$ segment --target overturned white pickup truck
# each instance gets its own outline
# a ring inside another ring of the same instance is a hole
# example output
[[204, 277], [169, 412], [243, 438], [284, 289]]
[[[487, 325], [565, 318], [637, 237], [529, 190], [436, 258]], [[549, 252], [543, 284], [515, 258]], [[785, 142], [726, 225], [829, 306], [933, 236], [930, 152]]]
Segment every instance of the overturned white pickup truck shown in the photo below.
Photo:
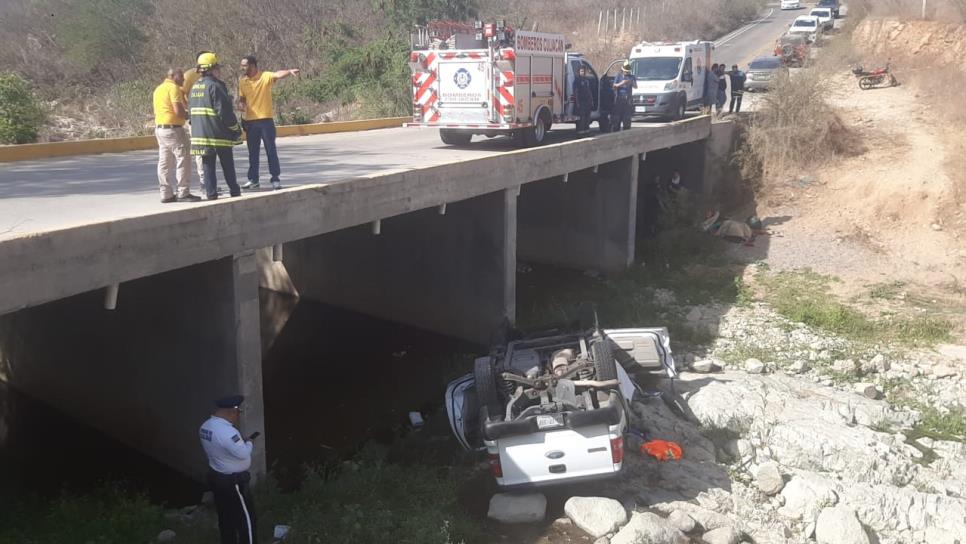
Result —
[[449, 383], [445, 397], [446, 407], [454, 434], [466, 450], [486, 450], [491, 469], [498, 485], [507, 488], [538, 486], [615, 476], [623, 466], [623, 437], [628, 425], [629, 405], [637, 386], [629, 376], [641, 372], [661, 372], [673, 379], [677, 374], [666, 328], [600, 330], [592, 327], [589, 331], [564, 333], [557, 331], [495, 347], [489, 356], [476, 359], [473, 373]]

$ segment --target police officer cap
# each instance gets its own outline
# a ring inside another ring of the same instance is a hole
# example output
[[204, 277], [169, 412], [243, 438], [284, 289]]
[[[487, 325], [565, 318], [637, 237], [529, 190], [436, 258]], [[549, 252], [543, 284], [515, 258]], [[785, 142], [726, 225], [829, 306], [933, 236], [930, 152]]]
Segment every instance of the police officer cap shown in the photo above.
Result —
[[242, 404], [244, 400], [244, 396], [240, 395], [233, 395], [216, 400], [215, 403], [216, 407], [224, 409], [230, 408], [234, 408], [238, 407]]

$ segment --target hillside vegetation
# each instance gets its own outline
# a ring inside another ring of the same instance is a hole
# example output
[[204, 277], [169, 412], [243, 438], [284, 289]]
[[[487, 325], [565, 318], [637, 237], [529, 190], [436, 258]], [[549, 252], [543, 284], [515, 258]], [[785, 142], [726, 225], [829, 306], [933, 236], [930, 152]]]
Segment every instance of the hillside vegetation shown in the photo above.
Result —
[[[763, 0], [642, 0], [627, 2], [468, 0], [6, 0], [0, 3], [0, 74], [13, 73], [28, 83], [47, 117], [38, 131], [40, 141], [150, 133], [150, 94], [169, 66], [189, 68], [197, 50], [215, 50], [224, 61], [229, 88], [237, 88], [237, 64], [242, 55], [257, 54], [264, 69], [300, 67], [302, 78], [281, 84], [276, 91], [277, 122], [288, 123], [410, 114], [409, 67], [406, 63], [411, 26], [430, 19], [505, 19], [511, 27], [566, 32], [573, 45], [600, 63], [623, 56], [633, 40], [713, 38], [754, 17]], [[624, 32], [597, 33], [597, 22], [601, 9], [641, 9], [641, 24], [624, 24]]]

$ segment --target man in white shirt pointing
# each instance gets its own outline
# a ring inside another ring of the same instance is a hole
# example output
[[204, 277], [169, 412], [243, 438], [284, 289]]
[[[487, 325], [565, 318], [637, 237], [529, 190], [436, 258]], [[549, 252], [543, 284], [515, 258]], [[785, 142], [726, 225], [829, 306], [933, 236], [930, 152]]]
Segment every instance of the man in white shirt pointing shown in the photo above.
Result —
[[260, 435], [257, 431], [244, 440], [237, 427], [244, 398], [241, 394], [217, 400], [215, 413], [200, 427], [200, 440], [208, 460], [209, 468], [207, 480], [213, 492], [218, 518], [221, 544], [254, 544], [256, 536], [255, 515], [249, 487], [251, 459], [253, 440]]

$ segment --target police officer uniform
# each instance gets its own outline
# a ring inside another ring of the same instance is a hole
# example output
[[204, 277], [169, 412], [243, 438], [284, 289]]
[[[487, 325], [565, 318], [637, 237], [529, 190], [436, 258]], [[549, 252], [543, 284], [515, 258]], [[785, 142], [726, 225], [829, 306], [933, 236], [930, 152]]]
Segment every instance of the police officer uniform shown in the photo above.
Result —
[[[249, 487], [251, 477], [249, 472], [253, 447], [253, 443], [242, 438], [239, 430], [229, 420], [213, 415], [200, 426], [200, 440], [208, 460], [209, 468], [207, 482], [213, 492], [217, 512], [221, 544], [254, 544], [256, 532], [253, 504]], [[245, 398], [240, 395], [220, 399], [215, 403], [218, 408], [224, 409], [239, 408]]]
[[[614, 119], [611, 124], [611, 129], [614, 131], [626, 130], [631, 128], [633, 111], [632, 100], [632, 89], [637, 88], [637, 81], [635, 76], [631, 72], [629, 63], [625, 63], [620, 73], [618, 73], [614, 80], [614, 87], [616, 95], [614, 109]], [[629, 80], [631, 84], [623, 84]]]
[[575, 97], [576, 107], [576, 114], [579, 118], [577, 124], [576, 129], [577, 135], [587, 134], [589, 131], [590, 119], [593, 108], [593, 95], [590, 78], [578, 74], [573, 83], [573, 93]]

